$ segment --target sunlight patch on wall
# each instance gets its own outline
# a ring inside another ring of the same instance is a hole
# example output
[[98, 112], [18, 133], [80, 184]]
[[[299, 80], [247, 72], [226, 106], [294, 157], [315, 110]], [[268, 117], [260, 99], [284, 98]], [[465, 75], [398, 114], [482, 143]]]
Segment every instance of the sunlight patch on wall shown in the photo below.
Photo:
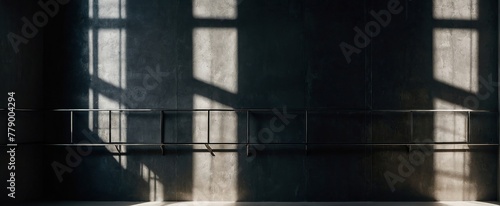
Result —
[[435, 197], [439, 200], [473, 200], [477, 199], [477, 186], [474, 182], [474, 178], [472, 178], [470, 173], [471, 163], [470, 153], [468, 150], [468, 146], [441, 145], [434, 148], [437, 150], [443, 150], [440, 152], [434, 152], [434, 172], [435, 170], [434, 193]]
[[[89, 57], [88, 55], [89, 63], [88, 62], [89, 70], [89, 76], [92, 78], [94, 74], [94, 69], [97, 69], [95, 68], [94, 67], [94, 37], [93, 30], [91, 27], [88, 32], [88, 45]], [[93, 0], [89, 0], [91, 1]]]
[[[237, 134], [237, 123], [237, 113], [233, 111], [211, 111], [210, 116], [210, 142], [237, 142], [236, 138]], [[194, 94], [193, 103], [194, 101], [195, 108], [202, 109], [214, 108], [223, 109], [233, 109], [228, 106], [212, 100], [200, 95]], [[196, 124], [194, 129], [198, 128], [202, 128], [206, 130], [207, 126], [202, 126], [207, 124], [208, 115], [198, 115], [201, 117], [199, 119], [195, 119]], [[203, 138], [197, 138], [198, 141], [206, 141], [206, 131], [198, 136]]]
[[[88, 103], [88, 107], [89, 109], [94, 108], [94, 93], [92, 88], [89, 88]], [[88, 126], [89, 130], [93, 131], [94, 129], [94, 117], [93, 112], [88, 112]]]
[[439, 142], [459, 142], [463, 143], [467, 141], [467, 126], [468, 116], [466, 112], [435, 112], [434, 115], [434, 141]]
[[[97, 14], [99, 19], [112, 18], [114, 19], [119, 18], [125, 18], [126, 16], [126, 0], [90, 0], [88, 1], [89, 9], [89, 15], [88, 13], [89, 18], [94, 18], [95, 9], [96, 10], [98, 10]], [[98, 4], [94, 4], [95, 1]]]
[[[111, 19], [126, 18], [126, 0], [97, 0], [97, 4], [98, 16], [97, 18], [102, 19]], [[94, 8], [94, 0], [89, 0], [89, 17], [93, 19]]]
[[[478, 70], [478, 32], [474, 29], [444, 28], [434, 28], [433, 33], [433, 75], [434, 79], [453, 89], [462, 90], [466, 93], [475, 94], [479, 91]], [[468, 145], [436, 145], [433, 153], [434, 185], [434, 199], [439, 200], [472, 200], [477, 199], [477, 187], [471, 177], [471, 156]], [[468, 112], [435, 112], [433, 138], [434, 142], [461, 143], [468, 143], [469, 123]], [[478, 19], [478, 0], [466, 0], [462, 1], [448, 0], [433, 0], [433, 17], [440, 21], [453, 21], [462, 20], [469, 21]], [[434, 109], [446, 109], [451, 110], [468, 109], [463, 105], [445, 100], [451, 98], [435, 97], [433, 103]], [[446, 93], [439, 96], [448, 95], [452, 96], [457, 94]]]
[[[125, 29], [119, 28], [109, 28], [103, 29], [94, 24], [105, 18], [118, 20], [125, 18], [125, 0], [89, 0], [89, 19], [96, 18], [91, 21], [91, 25], [88, 32], [89, 52], [89, 73], [90, 77], [89, 100], [89, 109], [115, 109], [126, 108], [119, 98], [114, 97], [114, 95], [118, 96], [127, 89], [126, 80], [126, 33]], [[127, 130], [127, 119], [126, 114], [117, 111], [113, 111], [110, 116], [109, 110], [108, 111], [89, 112], [89, 129], [98, 134], [102, 142], [126, 142]], [[118, 155], [117, 149], [113, 146], [107, 146], [108, 151], [114, 153], [113, 157], [125, 170], [127, 167], [127, 160], [125, 155]], [[126, 152], [126, 147], [120, 147], [120, 152]]]
[[[127, 127], [126, 129], [127, 121], [126, 114], [116, 111], [111, 112], [111, 130], [109, 130], [110, 123], [109, 116], [109, 111], [100, 111], [96, 112], [89, 112], [89, 116], [93, 118], [95, 116], [97, 121], [93, 122], [92, 131], [98, 134], [102, 142], [108, 143], [111, 135], [111, 142], [126, 142], [127, 132]], [[127, 159], [126, 155], [119, 155], [118, 151], [113, 144], [105, 147], [111, 153], [113, 153], [113, 158], [121, 165], [123, 169], [127, 169]], [[123, 153], [127, 152], [126, 146], [119, 146], [119, 150]], [[98, 99], [103, 100], [108, 99], [101, 97]]]
[[237, 0], [193, 0], [193, 17], [197, 18], [206, 19], [237, 19]]
[[[91, 74], [91, 84], [93, 87], [96, 81], [102, 81], [122, 91], [126, 91], [126, 77], [125, 42], [125, 32], [121, 29], [97, 29], [98, 38], [97, 41], [97, 58], [94, 56], [93, 45], [89, 45], [89, 59], [93, 59], [89, 63], [89, 74]], [[93, 124], [91, 128], [97, 133], [103, 142], [109, 142], [109, 132], [111, 132], [111, 142], [126, 142], [126, 128], [127, 123], [125, 114], [116, 112], [112, 112], [111, 125], [111, 130], [109, 130], [109, 112], [89, 112], [89, 125]], [[113, 99], [102, 93], [95, 93], [95, 90], [89, 89], [89, 109], [112, 109], [125, 108], [125, 105], [118, 99]], [[114, 155], [115, 160], [120, 163], [125, 170], [127, 161], [125, 156]], [[119, 153], [114, 146], [108, 146], [107, 149], [113, 153]], [[126, 152], [126, 147], [120, 147], [121, 152]], [[89, 37], [93, 40], [92, 36], [93, 30], [89, 31]], [[97, 61], [97, 68], [94, 68], [94, 61]], [[114, 93], [111, 91], [102, 90], [105, 92]], [[94, 43], [91, 39], [90, 43]], [[99, 89], [103, 89], [101, 85]], [[97, 115], [95, 120], [94, 115]]]
[[[192, 32], [193, 50], [193, 78], [206, 84], [208, 89], [217, 94], [217, 88], [233, 94], [238, 93], [238, 34], [236, 28], [215, 28], [195, 27]], [[215, 158], [207, 152], [194, 152], [192, 163], [193, 180], [192, 197], [194, 201], [236, 201], [238, 197], [237, 186], [238, 153], [234, 151], [236, 145], [212, 145], [212, 149], [232, 150], [228, 152], [216, 152]], [[236, 112], [219, 112], [211, 111], [209, 117], [208, 112], [194, 112], [193, 117], [193, 125], [192, 129], [193, 141], [198, 142], [207, 142], [207, 135], [210, 135], [210, 142], [237, 142], [238, 119]], [[237, 0], [193, 0], [193, 18], [198, 19], [209, 19], [232, 20], [237, 18]], [[211, 99], [211, 95], [205, 96], [193, 94], [193, 109], [230, 109], [231, 107]], [[202, 151], [206, 149], [204, 145], [196, 145], [192, 148]]]
[[120, 88], [124, 88], [123, 85], [126, 81], [126, 59], [124, 58], [125, 50], [125, 45], [126, 33], [121, 29], [98, 29], [98, 59], [97, 57], [98, 64], [98, 78], [116, 87]]
[[473, 93], [478, 92], [478, 35], [476, 30], [462, 29], [443, 29], [439, 28], [434, 30], [433, 35], [433, 52], [434, 66], [433, 75], [435, 79], [454, 87]]
[[[434, 197], [438, 200], [475, 200], [477, 195], [476, 186], [470, 176], [471, 159], [468, 146], [460, 145], [438, 145], [434, 147], [435, 151], [432, 156], [434, 160], [433, 165], [435, 174], [434, 179]], [[466, 112], [436, 112], [434, 115], [434, 129], [433, 138], [435, 142], [442, 142], [463, 143], [467, 142], [468, 129], [467, 127], [468, 116]]]
[[[206, 200], [233, 201], [237, 201], [238, 156], [238, 152], [217, 152], [215, 158], [206, 152], [193, 152], [193, 200]], [[210, 142], [237, 142], [237, 132], [238, 124], [236, 112], [211, 112], [210, 119]], [[193, 124], [193, 138], [197, 141], [206, 142], [207, 132], [207, 115], [199, 115], [199, 118], [194, 117]], [[199, 95], [194, 95], [194, 102], [195, 108], [204, 107], [230, 108], [217, 102], [210, 100]], [[237, 149], [237, 145], [210, 145], [214, 149]], [[195, 149], [206, 150], [203, 145], [194, 146]]]
[[94, 1], [96, 0], [88, 0], [88, 9], [89, 7], [88, 11], [89, 11], [88, 15], [89, 19], [92, 19], [94, 16]]
[[193, 74], [194, 78], [205, 83], [215, 86], [229, 92], [234, 93], [238, 93], [238, 75], [237, 68], [238, 64], [237, 55], [237, 30], [233, 28], [195, 28], [193, 31]]
[[458, 20], [478, 20], [478, 0], [459, 0], [461, 1], [453, 0], [433, 0], [433, 16], [435, 19]]
[[161, 181], [158, 175], [156, 174], [145, 165], [142, 163], [140, 163], [140, 175], [145, 182], [148, 183], [149, 187], [149, 201], [163, 201], [164, 199], [164, 186]]

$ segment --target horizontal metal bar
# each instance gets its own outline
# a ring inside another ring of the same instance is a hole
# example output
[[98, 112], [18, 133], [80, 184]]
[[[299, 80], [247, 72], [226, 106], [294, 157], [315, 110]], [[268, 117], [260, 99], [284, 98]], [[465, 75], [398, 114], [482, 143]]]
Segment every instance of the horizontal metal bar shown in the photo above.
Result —
[[[45, 110], [41, 109], [15, 109], [16, 111], [51, 112], [69, 112], [74, 111], [74, 112], [97, 111], [118, 111], [141, 112], [163, 111], [168, 112], [196, 112], [219, 111], [228, 111], [243, 112], [247, 111], [254, 112], [272, 112], [274, 109], [264, 108], [246, 108], [224, 109], [175, 109], [157, 108], [155, 109], [49, 109]], [[306, 110], [310, 112], [475, 112], [494, 113], [498, 113], [498, 111], [488, 110], [477, 110], [457, 109], [453, 110], [441, 109], [412, 109], [390, 110], [377, 110], [355, 109], [345, 109], [323, 108], [309, 108], [305, 109], [299, 108], [288, 108], [286, 109], [289, 113], [290, 111], [297, 112], [305, 112]], [[6, 110], [8, 109], [2, 108], [1, 110]]]
[[[437, 145], [450, 145], [473, 146], [499, 146], [499, 144], [487, 143], [307, 143], [307, 145], [327, 146], [423, 146], [430, 145], [428, 146]], [[180, 145], [204, 145], [209, 144], [207, 143], [99, 143], [91, 144], [93, 143], [85, 144], [61, 144], [39, 143], [35, 144], [25, 143], [18, 143], [17, 146], [28, 145], [53, 146], [107, 146], [111, 145], [134, 146], [157, 146]], [[306, 145], [305, 143], [208, 143], [212, 145]], [[1, 146], [6, 146], [8, 145], [2, 144]]]

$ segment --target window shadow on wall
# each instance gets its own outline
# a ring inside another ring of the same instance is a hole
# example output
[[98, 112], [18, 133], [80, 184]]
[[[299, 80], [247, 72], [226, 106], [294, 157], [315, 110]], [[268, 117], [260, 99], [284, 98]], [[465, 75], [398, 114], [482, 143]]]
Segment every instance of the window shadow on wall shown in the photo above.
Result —
[[[392, 16], [391, 22], [348, 64], [338, 45], [343, 41], [353, 44], [354, 27], [361, 27], [373, 20], [368, 11], [387, 9], [387, 1], [226, 1], [236, 5], [236, 14], [222, 10], [221, 16], [212, 16], [204, 10], [194, 11], [204, 1], [129, 1], [93, 0], [69, 3], [46, 29], [44, 57], [47, 108], [171, 108], [175, 109], [224, 108], [310, 108], [370, 110], [393, 109], [477, 109], [497, 111], [497, 89], [481, 85], [479, 78], [497, 77], [497, 40], [497, 4], [483, 0], [477, 0], [477, 20], [436, 19], [434, 2], [401, 1], [403, 12]], [[496, 200], [497, 151], [488, 147], [438, 148], [402, 182], [398, 182], [393, 193], [384, 175], [388, 171], [397, 174], [401, 156], [407, 160], [415, 149], [404, 146], [371, 147], [310, 145], [306, 154], [304, 145], [252, 147], [255, 156], [247, 157], [245, 147], [214, 147], [217, 156], [211, 157], [205, 147], [189, 146], [167, 146], [163, 156], [159, 147], [118, 147], [94, 147], [92, 152], [59, 184], [51, 168], [47, 168], [46, 176], [55, 184], [47, 199], [65, 198], [69, 200], [194, 200], [266, 201], [429, 200]], [[413, 143], [417, 141], [461, 141], [469, 135], [471, 143], [497, 143], [497, 116], [472, 112], [468, 123], [466, 113], [359, 113], [313, 112], [308, 114], [308, 130], [304, 129], [306, 118], [304, 112], [289, 112], [297, 117], [281, 131], [274, 133], [273, 143], [302, 142], [307, 134], [311, 143]], [[111, 142], [154, 143], [204, 141], [209, 131], [213, 141], [245, 142], [247, 121], [245, 113], [216, 113], [192, 112], [111, 112], [111, 136], [105, 127], [110, 123], [106, 112], [82, 113], [75, 118], [75, 142], [88, 139], [81, 131], [91, 131], [98, 142]], [[259, 133], [269, 126], [274, 114], [270, 112], [249, 114], [250, 141], [260, 143]], [[67, 130], [60, 129], [46, 130], [47, 142], [67, 142]], [[50, 148], [48, 160], [64, 162], [67, 151], [64, 147]], [[490, 92], [490, 97], [479, 100], [479, 106], [474, 108], [465, 104], [467, 98]], [[47, 125], [67, 125], [68, 116], [61, 113], [62, 117], [51, 117]], [[443, 160], [467, 171], [445, 170], [439, 166]], [[215, 57], [235, 49], [236, 60]], [[469, 58], [469, 67], [460, 68], [463, 64], [455, 64]], [[448, 186], [461, 189], [463, 193], [442, 189]], [[220, 121], [208, 129], [207, 121]], [[220, 39], [237, 42], [228, 44]], [[452, 48], [439, 47], [448, 43]], [[456, 29], [460, 32], [440, 32]], [[236, 69], [231, 73], [223, 69]], [[215, 51], [218, 46], [225, 51]]]

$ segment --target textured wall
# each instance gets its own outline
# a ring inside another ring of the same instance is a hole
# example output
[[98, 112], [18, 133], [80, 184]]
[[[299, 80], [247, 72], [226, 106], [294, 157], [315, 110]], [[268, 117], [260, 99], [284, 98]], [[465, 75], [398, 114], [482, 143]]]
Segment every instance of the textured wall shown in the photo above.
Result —
[[[34, 4], [28, 4], [18, 1], [2, 1], [0, 4], [0, 33], [2, 37], [0, 40], [0, 92], [2, 97], [0, 101], [0, 108], [7, 108], [7, 92], [15, 92], [15, 105], [17, 109], [25, 108], [43, 108], [43, 81], [41, 77], [44, 75], [43, 70], [43, 30], [25, 32], [30, 36], [25, 43], [20, 43], [16, 51], [9, 40], [8, 35], [10, 33], [23, 36], [22, 28], [24, 24], [22, 18], [32, 19], [33, 14], [40, 9]], [[15, 159], [16, 167], [16, 187], [15, 200], [30, 200], [43, 198], [43, 175], [43, 148], [35, 146], [16, 147]], [[16, 143], [37, 142], [43, 141], [43, 113], [29, 113], [17, 111], [16, 116], [15, 127]], [[10, 178], [7, 168], [9, 161], [9, 154], [6, 153], [7, 147], [2, 145], [0, 155], [0, 163], [2, 167], [0, 174], [2, 181], [2, 193], [0, 199], [4, 203], [13, 199], [7, 196], [8, 193], [6, 180]], [[7, 144], [7, 135], [3, 132], [7, 132], [7, 112], [1, 110], [0, 127], [2, 134], [0, 140], [0, 144]]]
[[[93, 0], [69, 2], [43, 31], [43, 93], [46, 108], [162, 108], [177, 109], [210, 108], [288, 108], [288, 119], [279, 118], [272, 112], [254, 112], [249, 115], [251, 142], [304, 142], [306, 131], [312, 143], [360, 143], [459, 142], [498, 143], [498, 119], [496, 114], [458, 112], [370, 113], [348, 112], [309, 112], [307, 132], [305, 113], [290, 108], [377, 110], [384, 109], [477, 109], [497, 111], [498, 103], [497, 76], [498, 23], [497, 2], [484, 0], [454, 1], [404, 1], [377, 0], [369, 1], [230, 0], [158, 1]], [[447, 146], [425, 147], [389, 146], [379, 147], [310, 145], [307, 155], [303, 146], [257, 145], [251, 148], [252, 157], [246, 157], [245, 147], [211, 145], [216, 150], [214, 158], [202, 146], [168, 146], [163, 156], [159, 147], [122, 147], [120, 156], [115, 147], [94, 147], [88, 155], [82, 148], [47, 147], [44, 164], [47, 189], [44, 197], [48, 199], [103, 200], [229, 200], [254, 201], [352, 201], [387, 200], [493, 200], [497, 199], [498, 148], [485, 146]], [[147, 143], [204, 141], [209, 132], [212, 142], [242, 142], [246, 140], [246, 114], [242, 112], [211, 112], [209, 127], [206, 112], [167, 112], [163, 115], [165, 134], [160, 136], [159, 113], [112, 112], [110, 124], [107, 112], [77, 112], [75, 116], [75, 142], [86, 141], [104, 142], [109, 140], [107, 125], [111, 124], [111, 141], [118, 142]], [[68, 142], [68, 113], [46, 114], [46, 142]], [[52, 167], [54, 161], [69, 166], [60, 183]], [[66, 158], [76, 150], [87, 155], [80, 160]]]

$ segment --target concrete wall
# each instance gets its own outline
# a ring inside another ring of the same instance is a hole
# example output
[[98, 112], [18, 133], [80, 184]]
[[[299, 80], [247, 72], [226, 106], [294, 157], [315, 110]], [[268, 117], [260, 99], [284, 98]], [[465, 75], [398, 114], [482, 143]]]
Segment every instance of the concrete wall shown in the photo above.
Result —
[[[0, 33], [2, 37], [0, 40], [0, 52], [1, 56], [0, 61], [0, 92], [2, 97], [0, 101], [0, 108], [7, 108], [7, 104], [8, 92], [15, 92], [15, 106], [19, 109], [39, 109], [44, 107], [43, 89], [44, 83], [41, 77], [44, 75], [43, 68], [43, 30], [33, 31], [29, 31], [27, 35], [34, 35], [27, 39], [26, 43], [20, 43], [17, 53], [9, 40], [8, 35], [10, 33], [23, 36], [22, 30], [23, 24], [22, 18], [25, 17], [31, 21], [33, 14], [39, 10], [38, 5], [19, 1], [2, 1], [0, 4]], [[0, 174], [2, 190], [0, 201], [5, 204], [21, 200], [34, 200], [44, 198], [42, 193], [44, 180], [43, 171], [43, 149], [38, 146], [27, 146], [17, 147], [15, 155], [16, 173], [16, 188], [15, 199], [8, 197], [9, 190], [7, 190], [8, 184], [6, 181], [10, 178], [10, 171], [6, 170], [9, 162], [8, 148], [2, 145], [0, 155], [0, 163], [2, 167]], [[43, 142], [43, 137], [43, 114], [41, 113], [28, 113], [17, 110], [15, 123], [16, 137], [16, 143], [37, 142]], [[7, 135], [3, 132], [7, 132], [7, 112], [1, 110], [0, 127], [3, 134], [0, 140], [0, 144], [7, 144]]]
[[[201, 0], [189, 1], [174, 0], [164, 1], [73, 1], [64, 6], [45, 28], [43, 37], [44, 103], [47, 108], [162, 108], [181, 109], [204, 108], [290, 108], [375, 110], [386, 109], [469, 109], [498, 111], [498, 89], [485, 80], [497, 81], [498, 29], [497, 2], [483, 0], [459, 1], [399, 1], [400, 5], [389, 4], [387, 0], [367, 1], [231, 0], [214, 2]], [[497, 200], [498, 147], [480, 146], [453, 146], [419, 147], [393, 146], [382, 147], [310, 145], [307, 155], [304, 146], [284, 146], [258, 145], [251, 148], [252, 156], [247, 157], [244, 147], [212, 145], [217, 156], [213, 157], [201, 146], [168, 146], [163, 156], [159, 147], [122, 147], [120, 156], [115, 147], [78, 148], [47, 147], [43, 164], [47, 188], [44, 194], [45, 199], [91, 200], [197, 200], [286, 201]], [[310, 142], [337, 143], [464, 142], [470, 137], [471, 143], [498, 143], [498, 119], [496, 114], [471, 112], [469, 120], [468, 112], [406, 113], [309, 112], [307, 133]], [[159, 113], [112, 112], [110, 140], [117, 142], [147, 143], [204, 141], [209, 131], [212, 142], [242, 142], [246, 140], [246, 114], [239, 112], [211, 112], [209, 129], [207, 124], [208, 114], [203, 112], [168, 112], [164, 114], [164, 136], [160, 134]], [[251, 113], [249, 119], [251, 142], [305, 142], [305, 113], [288, 111], [295, 117], [280, 122], [272, 112]], [[109, 137], [107, 112], [77, 112], [75, 116], [75, 142], [87, 141], [106, 142]], [[69, 113], [45, 115], [46, 142], [69, 142]], [[373, 31], [370, 40], [358, 43], [356, 28], [364, 30], [366, 25], [380, 28], [380, 32]], [[376, 23], [371, 11], [392, 12], [390, 21], [384, 17], [384, 27]], [[349, 62], [340, 47], [356, 46]], [[53, 169], [55, 163], [66, 170], [59, 180]], [[78, 153], [83, 157], [79, 162]]]

